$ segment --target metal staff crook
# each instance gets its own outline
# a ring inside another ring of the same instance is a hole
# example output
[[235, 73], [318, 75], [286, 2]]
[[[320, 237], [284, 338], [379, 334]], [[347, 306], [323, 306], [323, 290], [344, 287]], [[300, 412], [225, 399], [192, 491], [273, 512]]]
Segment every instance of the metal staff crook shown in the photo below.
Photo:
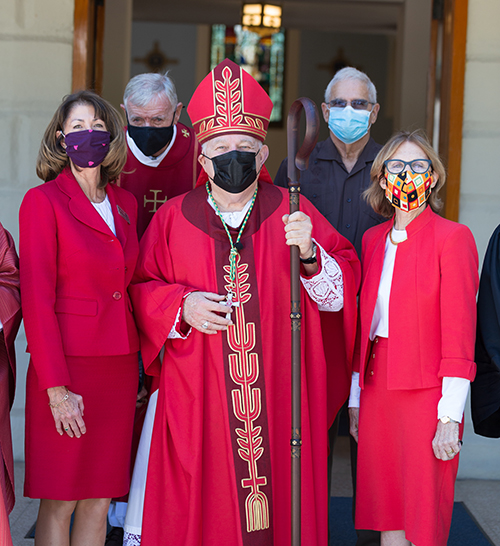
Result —
[[[292, 350], [291, 360], [292, 376], [292, 424], [291, 453], [292, 479], [291, 484], [292, 546], [300, 546], [301, 542], [301, 447], [302, 443], [301, 434], [301, 304], [299, 247], [295, 245], [290, 247], [291, 265], [291, 312]], [[287, 166], [288, 176], [290, 214], [299, 210], [300, 181], [300, 172], [307, 168], [309, 157], [317, 142], [319, 130], [319, 117], [315, 103], [309, 98], [301, 97], [292, 104], [288, 115], [287, 126], [288, 160]], [[306, 116], [306, 133], [302, 144], [299, 150], [299, 126], [302, 108]]]

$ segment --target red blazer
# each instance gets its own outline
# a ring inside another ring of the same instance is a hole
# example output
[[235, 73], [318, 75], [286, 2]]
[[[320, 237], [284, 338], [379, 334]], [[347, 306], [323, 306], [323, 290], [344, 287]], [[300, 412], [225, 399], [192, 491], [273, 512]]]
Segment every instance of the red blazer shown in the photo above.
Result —
[[[476, 295], [478, 288], [478, 258], [475, 242], [471, 232], [466, 226], [445, 219], [435, 214], [428, 205], [425, 210], [407, 226], [408, 240], [399, 244], [396, 255], [389, 306], [388, 375], [388, 389], [415, 389], [439, 386], [444, 376], [465, 378], [472, 381], [475, 376], [474, 349], [476, 326]], [[369, 229], [363, 237], [362, 250], [363, 281], [360, 296], [360, 324], [354, 369], [360, 372], [360, 384], [363, 388], [365, 370], [370, 353], [369, 334], [376, 302], [384, 258], [386, 238], [394, 223], [390, 221]]]
[[129, 192], [112, 184], [107, 185], [106, 190], [111, 204], [117, 236], [113, 234], [83, 192], [68, 167], [55, 180], [29, 190], [24, 198], [20, 211], [20, 274], [23, 311], [28, 347], [41, 390], [56, 386], [72, 385], [65, 356], [102, 356], [128, 354], [139, 350], [139, 341], [128, 290], [138, 257], [138, 243], [136, 230], [137, 208], [136, 200]]

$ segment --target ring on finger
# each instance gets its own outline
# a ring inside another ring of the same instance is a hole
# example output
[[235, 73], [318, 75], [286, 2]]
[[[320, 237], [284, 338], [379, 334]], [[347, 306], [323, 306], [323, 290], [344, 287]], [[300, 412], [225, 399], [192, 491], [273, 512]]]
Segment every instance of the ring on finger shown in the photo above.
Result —
[[65, 427], [64, 430], [67, 431], [69, 430], [69, 427]]
[[452, 457], [455, 453], [456, 452], [452, 449], [451, 451], [445, 453], [450, 457]]
[[206, 321], [202, 323], [201, 326], [202, 328], [207, 329], [209, 324], [208, 321]]

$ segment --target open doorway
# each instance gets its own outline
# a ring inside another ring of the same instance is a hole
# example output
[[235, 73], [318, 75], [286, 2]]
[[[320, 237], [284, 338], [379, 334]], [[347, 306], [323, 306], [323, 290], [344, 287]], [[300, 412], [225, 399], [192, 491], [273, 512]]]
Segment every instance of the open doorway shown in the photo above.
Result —
[[[437, 146], [448, 168], [449, 178], [444, 215], [457, 220], [460, 188], [461, 134], [465, 61], [465, 34], [467, 22], [467, 0], [357, 0], [305, 2], [307, 1], [283, 1], [283, 26], [286, 30], [284, 112], [298, 96], [310, 96], [319, 106], [323, 99], [323, 92], [336, 67], [349, 63], [368, 73], [378, 87], [381, 112], [372, 134], [381, 143], [396, 129], [424, 128], [431, 132], [438, 130]], [[73, 83], [93, 82], [98, 91], [102, 82], [103, 94], [118, 106], [120, 93], [131, 75], [151, 70], [147, 59], [158, 61], [163, 69], [170, 69], [177, 86], [180, 99], [186, 104], [199, 81], [209, 70], [211, 30], [213, 24], [235, 25], [241, 20], [241, 0], [186, 0], [179, 2], [172, 0], [106, 0], [105, 11], [120, 10], [121, 19], [114, 16], [106, 19], [106, 38], [102, 41], [103, 29], [104, 0], [75, 0], [75, 55], [87, 60], [79, 63], [74, 59]], [[268, 167], [272, 175], [286, 153], [285, 129], [272, 128], [267, 135], [272, 152]], [[439, 123], [435, 123], [435, 97], [440, 99]], [[107, 53], [114, 32], [118, 38], [112, 54]], [[115, 93], [108, 92], [110, 79], [115, 84]], [[77, 10], [84, 24], [77, 27]], [[188, 116], [183, 112], [183, 122], [189, 124]], [[86, 48], [81, 45], [86, 41], [94, 44]], [[112, 73], [105, 67], [111, 65], [115, 68]], [[104, 58], [104, 72], [100, 60]]]

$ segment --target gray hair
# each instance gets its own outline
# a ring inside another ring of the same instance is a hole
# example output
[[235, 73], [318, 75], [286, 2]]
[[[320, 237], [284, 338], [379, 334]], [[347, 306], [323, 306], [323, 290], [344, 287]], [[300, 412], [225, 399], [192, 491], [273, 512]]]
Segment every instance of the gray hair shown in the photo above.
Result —
[[325, 91], [325, 103], [329, 103], [332, 90], [335, 85], [343, 81], [350, 80], [357, 80], [365, 84], [368, 92], [368, 97], [370, 102], [375, 103], [377, 102], [377, 92], [373, 83], [367, 75], [353, 67], [345, 67], [337, 72], [333, 78], [329, 83]]
[[174, 109], [178, 102], [177, 93], [173, 82], [166, 71], [166, 74], [150, 73], [140, 74], [132, 78], [128, 83], [124, 92], [124, 105], [126, 109], [129, 103], [139, 107], [144, 107], [157, 97], [166, 97]]

